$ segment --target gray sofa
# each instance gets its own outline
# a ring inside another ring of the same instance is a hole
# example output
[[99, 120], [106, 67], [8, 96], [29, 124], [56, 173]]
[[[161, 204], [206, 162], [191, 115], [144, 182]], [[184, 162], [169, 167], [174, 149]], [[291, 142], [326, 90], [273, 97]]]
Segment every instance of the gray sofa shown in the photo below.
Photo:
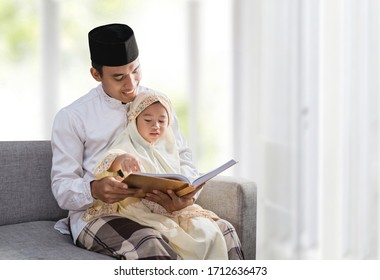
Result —
[[[75, 246], [70, 236], [61, 234], [53, 228], [55, 222], [59, 219], [67, 216], [67, 212], [59, 208], [52, 194], [50, 186], [51, 150], [50, 141], [0, 141], [0, 158], [1, 162], [0, 179], [0, 259], [17, 260], [34, 259], [61, 259], [65, 260], [76, 259], [86, 260], [95, 259], [113, 259], [107, 256], [85, 250]], [[236, 228], [241, 240], [246, 259], [255, 259], [256, 253], [256, 205], [257, 191], [255, 183], [241, 178], [218, 176], [206, 184], [197, 202], [205, 208], [212, 210], [221, 217], [230, 221]]]

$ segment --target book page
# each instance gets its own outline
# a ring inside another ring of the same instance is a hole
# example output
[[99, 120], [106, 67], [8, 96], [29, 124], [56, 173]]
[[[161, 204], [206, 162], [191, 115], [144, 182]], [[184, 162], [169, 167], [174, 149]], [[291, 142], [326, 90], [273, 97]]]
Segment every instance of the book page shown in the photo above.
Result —
[[147, 173], [139, 172], [135, 174], [138, 174], [151, 177], [164, 178], [169, 179], [182, 181], [187, 183], [190, 184], [190, 180], [186, 177], [184, 175], [178, 174], [165, 174]]
[[132, 173], [123, 179], [123, 183], [127, 184], [129, 188], [137, 188], [142, 189], [145, 193], [141, 196], [144, 197], [146, 193], [151, 192], [154, 190], [162, 191], [162, 192], [166, 193], [169, 189], [175, 191], [176, 193], [181, 190], [186, 188], [190, 185], [188, 183], [181, 180], [176, 180], [155, 176], [148, 176], [144, 173]]
[[130, 174], [122, 181], [132, 188], [141, 188], [146, 192], [150, 192], [155, 189], [165, 192], [169, 189], [176, 190], [177, 195], [181, 196], [193, 191], [198, 187], [209, 180], [222, 172], [237, 163], [235, 160], [231, 160], [213, 170], [201, 176], [196, 179], [191, 184], [189, 179], [183, 175], [179, 174], [165, 174], [145, 173], [139, 172]]
[[195, 187], [197, 187], [214, 177], [230, 167], [236, 164], [237, 163], [235, 160], [231, 160], [229, 161], [217, 168], [199, 177], [193, 181], [192, 185]]

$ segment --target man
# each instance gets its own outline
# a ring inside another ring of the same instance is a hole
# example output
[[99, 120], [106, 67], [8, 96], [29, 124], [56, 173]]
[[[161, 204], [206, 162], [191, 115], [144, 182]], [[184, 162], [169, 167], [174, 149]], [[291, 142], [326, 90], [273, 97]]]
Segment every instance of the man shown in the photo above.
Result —
[[[55, 228], [66, 234], [71, 233], [74, 241], [78, 246], [94, 251], [119, 258], [132, 259], [176, 259], [180, 258], [168, 243], [167, 239], [156, 231], [123, 217], [106, 216], [87, 223], [82, 219], [83, 211], [97, 199], [107, 203], [111, 203], [120, 201], [127, 197], [138, 197], [141, 190], [131, 189], [113, 177], [107, 177], [96, 181], [93, 173], [99, 159], [109, 148], [127, 124], [127, 115], [129, 108], [129, 102], [133, 101], [140, 90], [141, 71], [138, 55], [138, 49], [133, 30], [129, 26], [122, 24], [108, 24], [91, 30], [88, 37], [92, 64], [91, 74], [100, 84], [88, 93], [58, 112], [54, 121], [51, 140], [53, 153], [52, 172], [52, 191], [61, 208], [69, 210], [69, 217], [56, 223]], [[177, 145], [180, 149], [181, 169], [184, 173], [198, 175], [192, 163], [191, 152], [188, 148], [185, 140], [179, 131], [177, 117], [172, 123]], [[180, 198], [172, 194], [159, 193], [157, 202], [172, 211], [181, 209], [193, 202], [194, 193]], [[131, 156], [128, 161], [126, 172], [140, 171], [138, 161]], [[240, 253], [240, 246], [235, 246]]]

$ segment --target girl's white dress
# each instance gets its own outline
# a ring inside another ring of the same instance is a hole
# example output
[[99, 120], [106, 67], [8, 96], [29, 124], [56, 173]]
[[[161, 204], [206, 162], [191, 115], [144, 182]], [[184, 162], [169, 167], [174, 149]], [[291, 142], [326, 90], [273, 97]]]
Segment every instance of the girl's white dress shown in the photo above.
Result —
[[[224, 237], [216, 222], [220, 218], [214, 213], [204, 209], [196, 203], [181, 210], [170, 213], [158, 204], [145, 199], [127, 198], [120, 202], [109, 204], [104, 203], [98, 200], [86, 210], [82, 218], [86, 221], [105, 215], [118, 215], [126, 217], [143, 225], [151, 227], [157, 230], [168, 239], [170, 244], [183, 259], [228, 259], [227, 248]], [[151, 90], [139, 93], [131, 105], [127, 128], [123, 131], [114, 144], [112, 149], [100, 160], [95, 172], [98, 179], [107, 176], [117, 176], [107, 171], [116, 157], [121, 154], [126, 153], [133, 155], [139, 159], [143, 172], [154, 173], [181, 173], [179, 154], [170, 125], [172, 115], [171, 104], [168, 98], [162, 94]], [[139, 134], [136, 125], [136, 118], [144, 109], [155, 102], [159, 102], [166, 108], [169, 118], [169, 126], [166, 133], [156, 143], [149, 143]]]

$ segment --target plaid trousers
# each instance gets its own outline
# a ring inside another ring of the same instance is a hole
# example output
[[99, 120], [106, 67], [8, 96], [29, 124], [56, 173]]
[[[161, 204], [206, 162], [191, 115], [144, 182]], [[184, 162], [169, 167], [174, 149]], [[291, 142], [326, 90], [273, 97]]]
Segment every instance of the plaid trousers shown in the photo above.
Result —
[[[156, 230], [150, 227], [141, 225], [127, 218], [118, 216], [104, 216], [96, 219], [88, 223], [79, 236], [77, 242], [77, 246], [96, 252], [114, 257], [118, 259], [137, 260], [151, 260], [155, 259], [168, 260], [182, 259], [169, 244], [168, 239]], [[240, 241], [234, 228], [227, 220], [220, 219], [216, 221], [224, 236], [228, 251], [228, 258], [237, 260], [244, 259], [243, 252], [241, 246]]]

